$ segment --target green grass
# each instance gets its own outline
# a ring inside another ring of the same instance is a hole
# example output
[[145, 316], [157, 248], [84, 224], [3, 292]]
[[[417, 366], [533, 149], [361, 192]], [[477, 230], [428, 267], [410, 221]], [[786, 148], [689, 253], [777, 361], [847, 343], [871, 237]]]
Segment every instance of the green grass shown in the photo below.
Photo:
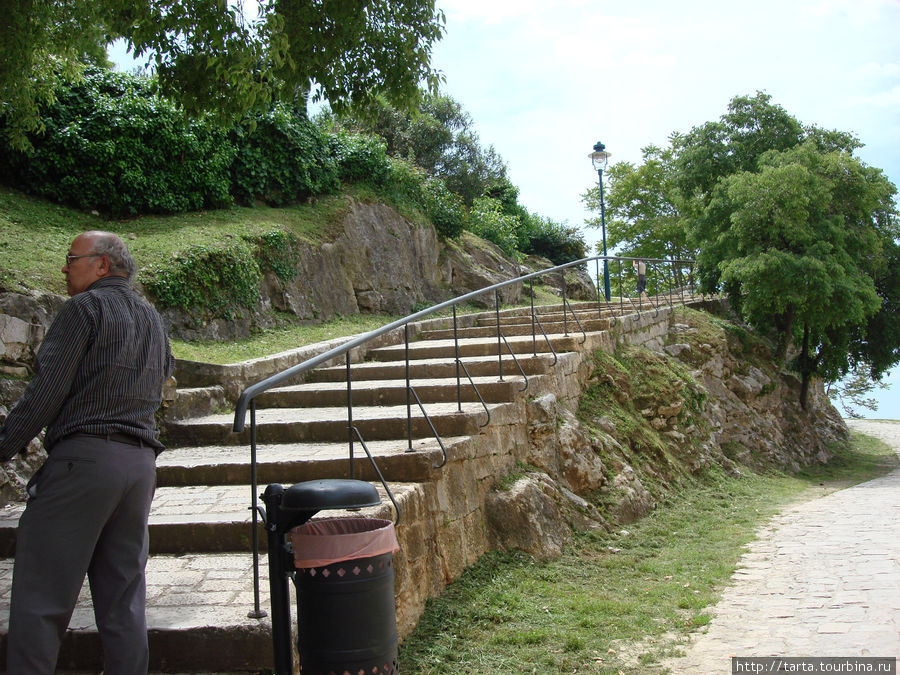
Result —
[[710, 621], [709, 608], [715, 603], [754, 531], [786, 504], [885, 473], [897, 464], [896, 455], [880, 441], [854, 434], [852, 446], [840, 450], [834, 462], [797, 476], [744, 474], [743, 478], [714, 473], [672, 495], [651, 515], [613, 533], [579, 533], [560, 559], [540, 564], [523, 553], [489, 553], [429, 605], [415, 630], [403, 643], [399, 660], [405, 673], [617, 673], [632, 674], [662, 672], [659, 660], [671, 654], [680, 638]]
[[[318, 197], [314, 202], [284, 208], [242, 207], [167, 216], [146, 216], [124, 220], [110, 220], [26, 195], [11, 188], [0, 186], [0, 290], [33, 289], [65, 294], [66, 288], [61, 269], [71, 241], [82, 232], [93, 229], [112, 231], [124, 238], [141, 269], [170, 261], [172, 256], [195, 245], [224, 246], [242, 236], [263, 234], [276, 229], [285, 229], [309, 244], [328, 240], [335, 232], [352, 199], [370, 202], [378, 197], [364, 186], [350, 186], [341, 194]], [[343, 317], [315, 326], [305, 325], [283, 326], [258, 331], [248, 339], [227, 343], [173, 341], [173, 351], [180, 358], [218, 363], [229, 363], [261, 357], [307, 344], [369, 331], [401, 317], [369, 315]], [[560, 299], [541, 285], [535, 285], [536, 304], [556, 304]], [[486, 310], [471, 306], [459, 307], [460, 313]], [[519, 306], [528, 304], [526, 297]]]
[[262, 357], [334, 338], [364, 333], [373, 330], [390, 323], [398, 317], [379, 315], [348, 315], [320, 324], [285, 326], [261, 331], [246, 339], [226, 342], [214, 341], [186, 341], [178, 339], [170, 339], [173, 354], [177, 358], [208, 363], [228, 364]]
[[125, 220], [109, 220], [25, 195], [8, 187], [0, 186], [0, 287], [9, 289], [26, 288], [65, 293], [65, 284], [61, 270], [68, 247], [74, 237], [86, 230], [97, 229], [112, 231], [125, 239], [140, 268], [168, 261], [174, 253], [199, 244], [214, 246], [218, 243], [224, 246], [239, 236], [263, 234], [277, 228], [286, 229], [303, 241], [316, 242], [327, 238], [348, 207], [348, 193], [322, 197], [313, 203], [283, 208], [245, 207], [163, 216], [146, 216]]

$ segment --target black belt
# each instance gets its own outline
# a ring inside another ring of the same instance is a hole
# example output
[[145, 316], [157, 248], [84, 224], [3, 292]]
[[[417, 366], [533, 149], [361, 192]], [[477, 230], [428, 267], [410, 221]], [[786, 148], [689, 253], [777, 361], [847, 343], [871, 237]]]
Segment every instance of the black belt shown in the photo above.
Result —
[[82, 436], [107, 440], [108, 441], [117, 442], [142, 447], [149, 446], [144, 440], [138, 437], [122, 433], [93, 434], [89, 433], [77, 433], [70, 436]]

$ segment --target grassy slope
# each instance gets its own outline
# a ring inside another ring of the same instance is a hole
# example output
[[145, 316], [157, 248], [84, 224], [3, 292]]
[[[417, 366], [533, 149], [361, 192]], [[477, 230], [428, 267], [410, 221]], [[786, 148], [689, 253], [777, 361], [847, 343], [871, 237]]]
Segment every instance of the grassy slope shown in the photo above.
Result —
[[896, 455], [882, 442], [856, 434], [828, 466], [810, 469], [798, 476], [746, 473], [738, 478], [714, 470], [671, 493], [650, 516], [612, 532], [579, 533], [560, 559], [542, 564], [519, 552], [489, 553], [428, 606], [415, 631], [404, 641], [399, 658], [405, 672], [434, 674], [593, 673], [640, 675], [665, 672], [659, 661], [673, 654], [686, 634], [710, 622], [708, 608], [716, 602], [755, 530], [785, 505], [885, 473], [897, 465]]
[[348, 193], [324, 197], [311, 204], [282, 208], [246, 207], [164, 216], [147, 216], [126, 220], [109, 220], [28, 196], [8, 187], [0, 186], [0, 288], [10, 290], [25, 288], [65, 293], [65, 285], [60, 271], [71, 240], [81, 232], [92, 229], [109, 230], [125, 238], [140, 268], [170, 259], [173, 254], [194, 245], [224, 245], [240, 235], [264, 233], [282, 227], [309, 242], [323, 240], [348, 206]]
[[[349, 187], [344, 193], [322, 197], [311, 203], [282, 208], [242, 207], [169, 216], [148, 216], [124, 220], [109, 220], [32, 197], [0, 185], [0, 290], [32, 289], [65, 294], [65, 285], [61, 269], [71, 240], [84, 230], [97, 229], [112, 231], [126, 240], [140, 268], [167, 261], [176, 253], [196, 245], [223, 246], [243, 235], [261, 234], [278, 228], [289, 230], [302, 240], [312, 243], [328, 240], [349, 206], [349, 200], [378, 200], [377, 196], [361, 186]], [[230, 363], [259, 357], [331, 338], [367, 332], [395, 320], [399, 316], [355, 315], [336, 319], [320, 325], [290, 325], [289, 318], [282, 326], [260, 331], [248, 339], [230, 343], [173, 341], [173, 350], [178, 358], [217, 363]], [[394, 206], [414, 222], [421, 222], [422, 216], [411, 207], [400, 204]], [[553, 303], [557, 298], [537, 287], [537, 303]]]
[[[818, 496], [886, 472], [898, 465], [896, 453], [878, 440], [856, 434], [846, 447], [831, 447], [835, 457], [827, 466], [815, 466], [793, 477], [762, 463], [755, 467], [733, 466], [727, 471], [715, 463], [699, 472], [689, 469], [707, 432], [702, 410], [706, 406], [704, 391], [681, 363], [642, 348], [621, 345], [614, 354], [596, 353], [591, 383], [580, 401], [579, 420], [589, 427], [598, 426], [601, 417], [612, 423], [620, 448], [606, 445], [598, 451], [606, 469], [628, 463], [659, 504], [647, 517], [624, 526], [609, 521], [608, 531], [578, 532], [560, 559], [542, 564], [519, 552], [487, 554], [440, 597], [430, 602], [416, 630], [405, 640], [400, 658], [405, 672], [499, 674], [528, 672], [661, 673], [660, 661], [672, 653], [685, 634], [710, 622], [709, 607], [714, 604], [756, 529], [787, 503]], [[766, 352], [752, 335], [726, 322], [692, 310], [679, 310], [678, 319], [695, 326], [694, 340], [712, 344], [744, 361], [754, 362]], [[685, 401], [681, 427], [697, 429], [679, 444], [661, 437], [639, 410], [678, 400]], [[611, 483], [588, 497], [603, 513], [613, 514], [617, 497]]]

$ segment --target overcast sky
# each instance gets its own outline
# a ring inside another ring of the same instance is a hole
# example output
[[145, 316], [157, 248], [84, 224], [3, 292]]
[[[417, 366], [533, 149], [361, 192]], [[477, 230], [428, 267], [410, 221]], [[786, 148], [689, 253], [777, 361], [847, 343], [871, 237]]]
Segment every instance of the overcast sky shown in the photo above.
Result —
[[[672, 131], [684, 132], [724, 114], [731, 97], [764, 91], [801, 122], [855, 133], [865, 145], [857, 154], [866, 163], [882, 169], [896, 186], [900, 181], [900, 0], [763, 0], [732, 2], [697, 0], [437, 0], [447, 19], [445, 38], [435, 47], [433, 63], [447, 78], [443, 88], [473, 116], [482, 144], [493, 145], [506, 162], [511, 180], [520, 188], [520, 201], [533, 212], [581, 227], [588, 216], [580, 196], [598, 180], [587, 156], [598, 139], [605, 143], [613, 161], [641, 161], [641, 149], [649, 144], [666, 145]], [[900, 419], [900, 369], [894, 369], [890, 392], [879, 392], [880, 410], [867, 416]], [[586, 231], [588, 242], [599, 241], [599, 231]]]
[[856, 133], [866, 146], [858, 154], [869, 164], [883, 169], [896, 185], [900, 179], [900, 2], [893, 0], [759, 0], [748, 2], [644, 0], [437, 0], [447, 17], [447, 33], [435, 49], [433, 64], [446, 75], [445, 91], [462, 103], [475, 120], [482, 142], [494, 146], [507, 163], [512, 181], [521, 188], [521, 200], [534, 212], [581, 226], [586, 216], [579, 197], [598, 180], [587, 157], [596, 141], [603, 140], [614, 160], [641, 161], [641, 148], [649, 144], [665, 145], [672, 131], [684, 132], [723, 115], [732, 97], [764, 91], [802, 122]]

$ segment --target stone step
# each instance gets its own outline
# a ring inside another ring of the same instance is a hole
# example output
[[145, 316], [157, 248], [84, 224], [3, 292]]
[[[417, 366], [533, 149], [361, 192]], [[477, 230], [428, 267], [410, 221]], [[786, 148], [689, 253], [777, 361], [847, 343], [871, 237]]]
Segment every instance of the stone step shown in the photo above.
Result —
[[[508, 338], [512, 336], [537, 335], [538, 340], [544, 341], [541, 326], [548, 337], [554, 334], [564, 334], [565, 330], [577, 334], [579, 330], [578, 324], [574, 321], [570, 314], [567, 327], [562, 321], [545, 322], [541, 317], [541, 325], [533, 325], [529, 317], [519, 321], [501, 322], [501, 333]], [[496, 337], [496, 320], [491, 323], [457, 329], [456, 333], [459, 339]], [[580, 317], [581, 326], [585, 331], [594, 332], [608, 329], [612, 323], [612, 318], [597, 319], [596, 314], [592, 318]], [[418, 335], [425, 340], [442, 340], [453, 339], [454, 335], [453, 328], [424, 331]]]
[[[405, 378], [405, 363], [399, 362], [366, 362], [352, 365], [352, 377], [354, 382], [368, 380], [396, 380]], [[511, 376], [521, 376], [512, 357], [507, 354], [500, 359], [495, 355], [491, 357], [474, 357], [462, 359], [471, 377], [486, 376], [498, 377], [500, 360], [502, 360], [504, 378]], [[410, 362], [410, 377], [415, 379], [426, 378], [456, 378], [456, 365], [455, 360], [451, 358], [419, 359]], [[553, 354], [539, 351], [537, 355], [516, 355], [522, 370], [529, 376], [549, 373], [554, 360]], [[346, 370], [343, 365], [313, 370], [306, 377], [307, 382], [344, 382], [346, 378]]]
[[[257, 446], [257, 478], [259, 485], [274, 482], [289, 484], [323, 478], [350, 478], [350, 443], [347, 438], [340, 442], [261, 444]], [[250, 447], [242, 445], [212, 445], [169, 449], [162, 453], [157, 460], [157, 480], [160, 487], [194, 485], [242, 485], [250, 481]], [[443, 453], [437, 440], [433, 438], [413, 439], [411, 453], [407, 439], [366, 441], [366, 445], [385, 479], [401, 482], [426, 482], [434, 479], [437, 466], [443, 461]], [[375, 481], [377, 476], [360, 444], [354, 440], [354, 478]], [[441, 438], [449, 456], [465, 453], [473, 441], [469, 436]]]
[[[147, 619], [151, 671], [197, 673], [248, 671], [258, 672], [262, 668], [272, 668], [272, 646], [270, 617], [251, 619], [246, 615], [253, 608], [252, 559], [248, 553], [214, 554], [152, 555], [147, 564]], [[62, 643], [56, 672], [100, 673], [103, 667], [102, 649], [94, 620], [88, 587], [85, 583]], [[6, 593], [0, 597], [0, 659], [5, 660], [9, 599], [13, 560], [0, 560], [0, 578]], [[261, 564], [261, 609], [269, 611], [268, 566]]]
[[[345, 381], [333, 382], [305, 383], [272, 389], [256, 398], [257, 408], [343, 406], [347, 403], [347, 386]], [[462, 369], [460, 373], [461, 383], [458, 391], [456, 377], [446, 378], [412, 379], [411, 384], [422, 403], [447, 402], [456, 402], [458, 392], [463, 402], [474, 402], [480, 399]], [[382, 405], [405, 405], [407, 400], [406, 379], [399, 380], [371, 380], [353, 381], [351, 387], [353, 405], [371, 406]], [[506, 378], [502, 381], [495, 377], [472, 377], [478, 392], [486, 402], [503, 402], [512, 400], [521, 388], [521, 375], [517, 378]]]
[[[657, 307], [645, 301], [641, 303], [636, 302], [632, 303], [626, 302], [622, 306], [616, 305], [604, 305], [601, 313], [598, 315], [597, 305], [574, 308], [574, 314], [583, 325], [587, 321], [608, 319], [611, 324], [614, 319], [621, 315], [623, 310], [627, 313], [641, 311], [654, 311]], [[553, 332], [562, 334], [565, 323], [577, 325], [572, 312], [568, 308], [564, 314], [561, 308], [557, 310], [535, 312], [549, 336]], [[513, 326], [526, 325], [530, 327], [532, 321], [530, 312], [510, 314], [505, 314], [501, 312], [500, 321], [501, 326]], [[474, 323], [475, 327], [497, 327], [497, 316], [489, 313], [478, 316]], [[547, 326], [552, 326], [554, 330], [550, 330]]]
[[[164, 554], [239, 552], [251, 553], [252, 495], [251, 485], [196, 485], [158, 488], [153, 500], [149, 519], [150, 551], [151, 555]], [[18, 521], [25, 504], [17, 503], [0, 511], [0, 558], [12, 558], [15, 553], [15, 539]], [[265, 546], [265, 534], [260, 524], [260, 540]], [[267, 483], [260, 483], [258, 489], [261, 494]], [[401, 484], [390, 484], [393, 492], [395, 487], [400, 490]], [[273, 482], [292, 484], [296, 482], [278, 480]]]
[[[410, 360], [417, 360], [447, 358], [454, 358], [457, 347], [452, 339], [419, 341], [410, 343], [408, 350]], [[492, 338], [472, 338], [459, 341], [458, 350], [461, 358], [475, 357], [496, 356], [498, 352], [497, 337]], [[507, 339], [508, 344], [502, 343], [501, 354], [508, 354], [508, 349], [516, 354], [533, 354], [535, 349], [540, 353], [549, 352], [546, 342], [542, 336], [536, 341], [529, 335], [513, 336]], [[402, 344], [377, 348], [368, 352], [368, 359], [385, 362], [402, 362], [407, 352], [406, 346]], [[576, 351], [583, 337], [579, 331], [576, 336], [575, 330], [568, 336], [555, 334], [547, 336], [556, 353], [563, 352]]]
[[176, 390], [174, 401], [170, 405], [168, 416], [175, 419], [182, 419], [197, 415], [205, 414], [209, 411], [218, 409], [226, 406], [226, 399], [224, 387], [217, 385], [205, 387], [181, 388]]
[[[348, 437], [347, 410], [343, 407], [323, 407], [319, 408], [269, 408], [256, 411], [257, 443], [275, 443], [321, 441], [343, 441]], [[249, 422], [243, 432], [235, 434], [232, 430], [234, 419], [231, 414], [216, 414], [169, 423], [164, 441], [174, 447], [193, 445], [249, 445], [250, 435]], [[359, 406], [353, 408], [353, 423], [365, 440], [389, 440], [407, 437], [407, 406]], [[463, 403], [461, 412], [456, 403], [431, 403], [425, 408], [440, 437], [475, 434], [487, 413], [480, 403]], [[414, 405], [412, 409], [412, 438], [431, 437], [432, 431], [418, 407]], [[492, 416], [510, 404], [488, 404]]]

